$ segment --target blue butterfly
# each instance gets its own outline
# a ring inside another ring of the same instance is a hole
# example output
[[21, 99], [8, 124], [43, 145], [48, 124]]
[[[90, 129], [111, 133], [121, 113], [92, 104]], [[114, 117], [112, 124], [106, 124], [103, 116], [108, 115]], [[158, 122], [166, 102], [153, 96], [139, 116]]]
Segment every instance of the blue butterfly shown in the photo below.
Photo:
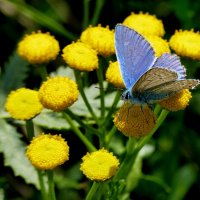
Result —
[[126, 91], [122, 95], [122, 99], [131, 101], [133, 104], [146, 105], [146, 104], [150, 105], [157, 102], [168, 98], [174, 95], [184, 89], [192, 89], [199, 85], [200, 81], [196, 79], [186, 79], [186, 71], [183, 65], [182, 66], [178, 56], [174, 54], [166, 53], [162, 54], [159, 58], [156, 57], [153, 49], [149, 42], [142, 36], [134, 30], [127, 27], [121, 24], [117, 24], [115, 28], [115, 46], [117, 59], [119, 63], [120, 69], [124, 83], [126, 87]]

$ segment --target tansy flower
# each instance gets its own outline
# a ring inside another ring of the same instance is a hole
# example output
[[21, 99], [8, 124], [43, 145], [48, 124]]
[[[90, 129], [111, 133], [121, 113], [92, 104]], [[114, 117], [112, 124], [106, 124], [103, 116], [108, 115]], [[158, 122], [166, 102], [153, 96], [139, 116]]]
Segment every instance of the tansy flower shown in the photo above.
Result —
[[68, 146], [66, 141], [59, 135], [42, 134], [37, 137], [34, 137], [30, 144], [28, 146], [26, 152], [26, 154], [28, 158], [34, 167], [44, 170], [49, 170], [54, 168], [62, 164], [69, 159], [69, 146]]
[[101, 27], [101, 25], [99, 25], [96, 27], [89, 26], [86, 30], [82, 32], [80, 39], [83, 42], [90, 45], [93, 49], [97, 50], [98, 54], [102, 55], [103, 56], [108, 56], [113, 55], [115, 51], [114, 44], [114, 31], [109, 29], [109, 27]]
[[117, 87], [121, 88], [125, 88], [125, 86], [120, 72], [119, 65], [117, 61], [115, 62], [111, 62], [110, 60], [109, 66], [106, 72], [106, 80], [110, 83]]
[[104, 181], [111, 178], [115, 174], [118, 169], [119, 163], [119, 161], [114, 155], [103, 148], [95, 152], [89, 153], [87, 153], [82, 159], [83, 161], [81, 165], [80, 169], [86, 176], [88, 178], [91, 180], [96, 181]]
[[114, 123], [118, 130], [122, 132], [123, 134], [127, 136], [131, 136], [137, 138], [147, 135], [151, 130], [154, 126], [156, 121], [156, 118], [152, 110], [147, 106], [143, 107], [136, 105], [131, 104], [128, 102], [126, 102], [119, 110], [115, 115], [114, 118]]
[[162, 21], [158, 19], [153, 15], [149, 15], [148, 13], [144, 13], [140, 12], [139, 14], [136, 14], [132, 12], [123, 22], [123, 24], [128, 26], [131, 28], [132, 28], [138, 32], [143, 35], [143, 34], [146, 35], [151, 34], [149, 35], [154, 35], [162, 37], [164, 34], [165, 33], [164, 28]]
[[55, 111], [60, 111], [65, 109], [70, 106], [78, 99], [78, 95], [79, 93], [77, 88], [77, 84], [72, 80], [66, 77], [52, 77], [54, 78], [50, 78], [42, 84], [39, 90], [38, 96], [40, 101], [45, 108], [51, 109]]
[[7, 110], [13, 118], [20, 120], [28, 120], [34, 117], [40, 113], [42, 111], [43, 107], [38, 98], [38, 92], [30, 89], [25, 88], [21, 88], [14, 91], [10, 91], [12, 92], [8, 95], [5, 105], [6, 112]]
[[82, 71], [92, 71], [98, 68], [98, 59], [97, 52], [93, 49], [92, 49], [90, 45], [77, 41], [79, 42], [73, 42], [73, 43], [68, 45], [63, 49], [63, 53], [62, 56], [66, 63], [72, 68]]
[[47, 32], [48, 33], [41, 33], [39, 30], [36, 34], [36, 31], [29, 35], [26, 35], [18, 44], [17, 53], [18, 51], [19, 56], [26, 60], [30, 63], [35, 64], [39, 64], [48, 62], [54, 60], [57, 56], [60, 50], [59, 44], [57, 40], [51, 35]]
[[194, 59], [200, 60], [200, 33], [198, 32], [195, 33], [193, 30], [184, 30], [186, 31], [178, 30], [180, 31], [176, 31], [175, 33], [170, 39], [169, 43], [171, 48], [179, 55], [184, 57], [188, 57]]
[[166, 109], [171, 111], [175, 111], [182, 110], [186, 108], [187, 105], [188, 107], [189, 102], [192, 97], [191, 92], [187, 89], [185, 89], [175, 95], [167, 99], [160, 102], [159, 103], [160, 105]]
[[155, 54], [158, 58], [159, 57], [164, 53], [170, 53], [170, 49], [167, 41], [157, 36], [150, 35], [146, 35], [144, 36], [146, 40], [150, 43], [153, 48], [155, 52]]

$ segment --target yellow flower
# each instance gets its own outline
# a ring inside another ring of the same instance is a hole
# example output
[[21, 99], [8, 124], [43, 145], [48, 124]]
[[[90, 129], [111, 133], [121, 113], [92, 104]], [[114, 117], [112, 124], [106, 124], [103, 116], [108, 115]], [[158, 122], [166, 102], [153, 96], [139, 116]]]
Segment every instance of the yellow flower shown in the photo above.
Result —
[[28, 120], [34, 117], [40, 113], [42, 111], [43, 107], [38, 98], [38, 92], [30, 89], [25, 88], [21, 88], [14, 91], [10, 91], [12, 92], [8, 95], [5, 105], [5, 108], [10, 114], [13, 118], [20, 120]]
[[54, 78], [50, 78], [42, 84], [39, 90], [38, 96], [40, 101], [45, 108], [51, 109], [55, 111], [60, 111], [65, 109], [73, 104], [78, 98], [78, 96], [79, 92], [77, 88], [77, 84], [72, 80], [66, 77], [52, 77]]
[[159, 103], [160, 105], [166, 109], [171, 111], [175, 111], [182, 110], [186, 108], [187, 105], [188, 107], [189, 102], [192, 97], [191, 92], [187, 89], [185, 89], [175, 95], [167, 99], [160, 102]]
[[34, 137], [33, 139], [27, 148], [26, 152], [27, 158], [31, 161], [32, 165], [39, 169], [46, 170], [52, 169], [62, 164], [69, 159], [69, 146], [68, 146], [66, 141], [59, 135], [42, 134], [37, 137]]
[[106, 72], [106, 80], [110, 83], [117, 87], [121, 88], [125, 88], [125, 86], [120, 72], [119, 65], [117, 61], [115, 62], [111, 62], [110, 60], [109, 66]]
[[156, 118], [152, 110], [147, 106], [143, 107], [136, 105], [131, 104], [128, 102], [126, 102], [119, 110], [115, 115], [114, 118], [114, 123], [118, 130], [122, 132], [123, 134], [127, 136], [131, 136], [137, 138], [147, 135], [152, 129], [154, 127], [156, 120]]
[[33, 32], [32, 34], [28, 35], [25, 36], [18, 44], [17, 53], [18, 51], [19, 56], [26, 60], [30, 63], [35, 64], [39, 64], [48, 62], [54, 60], [57, 56], [60, 50], [59, 44], [57, 40], [47, 32], [48, 33], [41, 33], [39, 30], [37, 33]]
[[86, 176], [88, 178], [91, 180], [96, 181], [104, 181], [111, 178], [111, 177], [115, 175], [116, 171], [118, 170], [119, 162], [119, 161], [114, 155], [103, 148], [95, 152], [89, 153], [88, 153], [82, 158], [83, 162], [81, 165], [80, 169]]
[[170, 53], [170, 50], [169, 45], [167, 41], [157, 36], [150, 35], [146, 35], [144, 36], [146, 40], [150, 43], [153, 48], [155, 52], [155, 54], [158, 58], [159, 57], [164, 53]]
[[83, 42], [90, 45], [93, 49], [97, 50], [98, 54], [102, 55], [103, 56], [109, 56], [114, 54], [115, 53], [114, 42], [114, 31], [109, 29], [109, 27], [101, 27], [101, 25], [99, 25], [96, 27], [89, 26], [86, 30], [82, 32], [80, 39]]
[[158, 19], [153, 15], [149, 15], [148, 13], [144, 13], [140, 12], [139, 14], [136, 14], [132, 12], [123, 22], [123, 24], [128, 26], [131, 28], [132, 28], [138, 32], [143, 35], [143, 34], [145, 35], [149, 34], [158, 36], [162, 37], [164, 34], [165, 33], [164, 28], [162, 21]]
[[98, 68], [98, 59], [97, 52], [89, 46], [90, 45], [77, 41], [79, 42], [73, 42], [73, 43], [68, 45], [63, 49], [63, 53], [62, 56], [66, 63], [72, 68], [82, 71], [92, 71]]
[[184, 57], [188, 57], [193, 59], [200, 60], [200, 33], [198, 32], [195, 33], [193, 30], [184, 30], [186, 31], [178, 30], [180, 31], [176, 31], [175, 33], [170, 39], [169, 43], [171, 48], [179, 55]]

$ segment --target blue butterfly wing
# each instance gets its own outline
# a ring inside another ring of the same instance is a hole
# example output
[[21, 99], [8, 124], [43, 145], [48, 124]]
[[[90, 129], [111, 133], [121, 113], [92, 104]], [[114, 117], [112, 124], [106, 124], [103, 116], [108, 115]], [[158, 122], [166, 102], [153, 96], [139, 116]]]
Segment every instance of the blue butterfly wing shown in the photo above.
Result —
[[198, 85], [200, 84], [200, 81], [196, 79], [187, 79], [183, 80], [177, 80], [173, 82], [169, 82], [163, 85], [158, 86], [158, 87], [151, 90], [147, 91], [144, 92], [143, 97], [149, 100], [151, 101], [148, 101], [153, 103], [153, 102], [166, 99], [176, 94], [182, 90], [185, 89], [193, 89]]
[[176, 72], [178, 76], [178, 79], [185, 79], [186, 75], [186, 70], [184, 66], [182, 65], [181, 64], [179, 57], [177, 55], [168, 53], [164, 53], [163, 55], [158, 58], [154, 64], [153, 68], [154, 67], [165, 68], [170, 70]]
[[183, 89], [192, 89], [198, 85], [199, 85], [200, 81], [195, 79], [192, 79], [178, 80], [178, 75], [176, 72], [163, 68], [151, 68], [151, 69], [141, 76], [141, 77], [138, 81], [134, 86], [132, 90], [132, 93], [137, 95], [141, 100], [143, 102], [150, 103], [154, 103], [157, 101], [162, 100], [174, 95], [178, 92], [179, 92]]
[[127, 89], [128, 89], [132, 88], [137, 81], [146, 71], [152, 67], [155, 62], [156, 59], [154, 51], [149, 43], [138, 33], [132, 29], [120, 24], [118, 24], [115, 28], [115, 46], [117, 59], [119, 63], [122, 76], [124, 82]]

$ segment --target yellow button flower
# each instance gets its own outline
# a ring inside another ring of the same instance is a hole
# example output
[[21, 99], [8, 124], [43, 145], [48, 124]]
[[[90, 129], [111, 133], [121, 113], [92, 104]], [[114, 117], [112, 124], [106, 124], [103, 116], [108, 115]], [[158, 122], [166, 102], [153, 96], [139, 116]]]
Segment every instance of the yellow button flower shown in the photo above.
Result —
[[95, 152], [89, 153], [87, 153], [82, 159], [83, 161], [81, 165], [80, 169], [86, 176], [88, 178], [91, 180], [96, 181], [104, 181], [111, 178], [111, 177], [115, 175], [115, 174], [118, 169], [119, 164], [119, 160], [112, 154], [114, 153], [109, 152], [103, 148]]
[[147, 35], [149, 34], [158, 36], [162, 37], [164, 34], [165, 33], [164, 28], [162, 21], [158, 19], [153, 15], [147, 14], [149, 13], [144, 13], [140, 12], [139, 14], [136, 14], [132, 12], [123, 22], [123, 24], [128, 26], [131, 28], [132, 28], [141, 34]]
[[138, 138], [146, 135], [151, 131], [155, 124], [156, 120], [156, 118], [153, 112], [150, 108], [146, 106], [142, 108], [142, 107], [137, 105], [133, 105], [128, 102], [126, 102], [119, 110], [115, 115], [114, 118], [114, 123], [118, 130], [122, 132], [124, 135], [133, 137]]
[[200, 33], [198, 32], [195, 33], [193, 30], [184, 30], [186, 31], [178, 30], [180, 31], [176, 31], [175, 33], [170, 39], [169, 43], [171, 48], [179, 55], [184, 57], [188, 57], [192, 59], [200, 60]]
[[65, 61], [69, 66], [69, 67], [82, 71], [92, 71], [98, 68], [98, 59], [97, 52], [93, 49], [89, 45], [78, 41], [79, 42], [73, 42], [73, 43], [68, 45], [63, 49], [63, 53], [62, 56]]
[[57, 40], [51, 35], [47, 32], [48, 33], [41, 33], [39, 30], [36, 34], [36, 31], [29, 35], [26, 35], [18, 44], [17, 53], [18, 51], [19, 56], [28, 61], [29, 63], [34, 64], [39, 64], [46, 63], [55, 59], [57, 56], [60, 50], [59, 44]]
[[109, 66], [106, 72], [106, 80], [110, 83], [117, 87], [121, 88], [125, 88], [125, 86], [120, 72], [119, 65], [117, 61], [115, 62], [111, 62], [110, 60]]
[[5, 108], [7, 112], [9, 112], [12, 117], [19, 120], [28, 120], [34, 117], [40, 113], [42, 111], [43, 107], [38, 98], [38, 92], [30, 89], [25, 88], [21, 88], [14, 91], [10, 91], [12, 92], [8, 95], [5, 105]]
[[31, 161], [32, 165], [39, 169], [46, 170], [54, 169], [56, 167], [62, 164], [69, 159], [69, 146], [68, 146], [66, 141], [59, 135], [42, 134], [37, 137], [34, 137], [29, 146], [27, 147], [26, 154], [29, 160]]
[[55, 111], [60, 111], [65, 109], [73, 104], [78, 98], [78, 96], [79, 92], [77, 88], [77, 84], [72, 80], [66, 77], [52, 77], [54, 78], [50, 78], [42, 84], [39, 90], [38, 96], [40, 101], [45, 108], [51, 109]]
[[164, 53], [170, 53], [170, 50], [168, 42], [160, 37], [152, 35], [146, 35], [144, 36], [146, 40], [150, 43], [153, 48], [155, 52], [155, 54], [158, 58], [159, 57]]
[[161, 106], [170, 111], [176, 111], [185, 109], [188, 105], [190, 100], [192, 97], [191, 92], [187, 89], [185, 89], [175, 95], [167, 99], [160, 102], [159, 103]]
[[83, 42], [90, 45], [93, 49], [97, 50], [98, 54], [102, 55], [103, 56], [109, 56], [114, 54], [115, 53], [114, 42], [114, 31], [109, 29], [109, 27], [101, 27], [101, 25], [99, 25], [96, 27], [89, 26], [85, 31], [83, 31], [80, 38], [82, 42]]

